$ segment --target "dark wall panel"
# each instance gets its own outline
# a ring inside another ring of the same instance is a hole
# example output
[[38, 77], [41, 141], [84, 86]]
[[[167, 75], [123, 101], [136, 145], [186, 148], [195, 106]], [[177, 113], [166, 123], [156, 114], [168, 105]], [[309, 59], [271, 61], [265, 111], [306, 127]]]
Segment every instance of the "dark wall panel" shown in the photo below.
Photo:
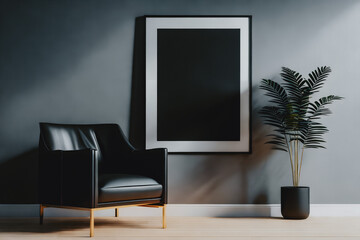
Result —
[[[176, 154], [169, 156], [169, 203], [280, 203], [280, 186], [291, 184], [290, 167], [287, 154], [273, 151], [264, 143], [269, 132], [258, 117], [258, 109], [268, 101], [257, 87], [262, 78], [279, 79], [278, 75], [283, 65], [306, 73], [321, 65], [330, 65], [333, 71], [324, 89], [324, 94], [335, 93], [347, 99], [331, 107], [335, 114], [323, 120], [331, 131], [327, 136], [327, 150], [306, 151], [302, 173], [301, 184], [311, 186], [311, 203], [360, 203], [360, 191], [354, 191], [354, 184], [360, 182], [357, 141], [360, 131], [358, 125], [360, 102], [358, 91], [358, 66], [360, 53], [358, 24], [360, 20], [360, 5], [358, 0], [308, 0], [298, 1], [276, 0], [271, 1], [255, 0], [175, 0], [171, 1], [153, 0], [79, 0], [75, 1], [25, 0], [1, 0], [0, 6], [0, 203], [37, 203], [37, 145], [39, 132], [38, 121], [70, 123], [89, 123], [112, 122], [119, 123], [136, 147], [144, 146], [144, 119], [145, 101], [143, 25], [140, 20], [135, 24], [136, 17], [147, 15], [253, 15], [253, 51], [252, 55], [253, 83], [253, 154]], [[203, 95], [212, 95], [211, 86], [227, 79], [212, 76], [205, 70], [211, 81], [202, 83], [210, 91]], [[220, 115], [207, 113], [211, 124], [230, 124]], [[208, 98], [211, 104], [218, 106], [217, 100]], [[219, 131], [207, 136], [218, 138]], [[223, 92], [232, 91], [233, 86], [228, 86]], [[229, 132], [220, 138], [229, 138]], [[218, 126], [226, 131], [227, 126]], [[218, 49], [228, 49], [227, 45]]]

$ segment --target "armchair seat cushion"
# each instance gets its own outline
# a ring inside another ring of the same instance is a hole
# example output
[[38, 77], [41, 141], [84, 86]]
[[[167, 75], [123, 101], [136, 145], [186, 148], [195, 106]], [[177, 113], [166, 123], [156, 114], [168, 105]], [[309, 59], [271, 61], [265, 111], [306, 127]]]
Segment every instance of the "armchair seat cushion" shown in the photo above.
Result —
[[128, 200], [143, 199], [160, 198], [162, 194], [162, 185], [157, 182], [153, 179], [148, 177], [136, 175], [124, 174], [99, 174], [98, 184], [99, 190], [98, 201], [99, 203], [112, 202], [124, 201]]

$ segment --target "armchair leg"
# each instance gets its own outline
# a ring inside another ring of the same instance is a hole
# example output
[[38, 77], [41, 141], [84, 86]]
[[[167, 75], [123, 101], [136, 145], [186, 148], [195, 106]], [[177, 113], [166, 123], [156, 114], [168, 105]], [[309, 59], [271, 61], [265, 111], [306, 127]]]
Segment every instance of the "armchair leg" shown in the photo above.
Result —
[[163, 205], [162, 220], [162, 227], [164, 230], [167, 226], [166, 221], [166, 204]]
[[43, 224], [43, 220], [44, 208], [42, 204], [40, 204], [40, 224]]
[[119, 208], [115, 208], [115, 217], [118, 217], [119, 215]]
[[90, 209], [90, 237], [93, 237], [94, 235], [94, 210], [92, 209]]

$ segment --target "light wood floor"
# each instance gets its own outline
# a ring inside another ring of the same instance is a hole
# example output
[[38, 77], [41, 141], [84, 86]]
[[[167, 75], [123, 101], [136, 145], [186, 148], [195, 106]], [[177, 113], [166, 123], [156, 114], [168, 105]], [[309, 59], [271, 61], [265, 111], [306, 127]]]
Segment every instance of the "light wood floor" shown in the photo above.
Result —
[[[114, 239], [154, 240], [177, 239], [193, 240], [218, 239], [230, 240], [234, 239], [241, 240], [249, 239], [254, 240], [261, 240], [265, 239], [274, 240], [313, 240], [339, 240], [360, 239], [360, 217], [346, 217], [310, 218], [306, 220], [284, 220], [280, 218], [218, 218], [196, 217], [168, 217], [168, 229], [161, 229], [161, 217], [145, 217], [129, 218], [121, 217], [117, 218], [113, 217], [99, 217], [95, 219], [95, 237], [91, 239], [103, 239], [107, 240]], [[0, 239], [70, 239], [88, 239], [89, 231], [89, 219], [85, 218], [44, 218], [44, 225], [39, 225], [38, 218], [8, 219], [2, 218], [0, 221]]]

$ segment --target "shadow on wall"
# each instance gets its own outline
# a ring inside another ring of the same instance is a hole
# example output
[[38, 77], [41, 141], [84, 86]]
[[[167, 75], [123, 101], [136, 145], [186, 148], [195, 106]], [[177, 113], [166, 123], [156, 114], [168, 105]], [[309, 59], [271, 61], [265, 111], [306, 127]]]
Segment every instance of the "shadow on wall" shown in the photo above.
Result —
[[[230, 200], [235, 203], [267, 203], [267, 189], [263, 189], [255, 196], [249, 196], [250, 189], [249, 174], [254, 168], [264, 163], [267, 158], [271, 153], [271, 146], [265, 144], [265, 137], [268, 133], [267, 127], [263, 125], [258, 115], [259, 105], [256, 101], [253, 101], [252, 120], [253, 127], [252, 140], [253, 154], [209, 154], [205, 155], [201, 154], [186, 154], [181, 161], [187, 161], [187, 158], [198, 157], [203, 159], [197, 162], [198, 166], [192, 166], [192, 172], [184, 174], [184, 178], [190, 177], [181, 181], [181, 189], [174, 191], [170, 194], [170, 199], [176, 199], [176, 202], [183, 203], [208, 203], [210, 198], [212, 203], [224, 203], [224, 196], [220, 194], [214, 194], [222, 189], [227, 181], [235, 176], [238, 180], [238, 186], [233, 185], [226, 188], [229, 190], [231, 188], [237, 188], [236, 192], [240, 194], [237, 200]], [[135, 148], [145, 148], [145, 48], [145, 17], [137, 17], [135, 25], [134, 47], [133, 58], [132, 81], [132, 92], [131, 97], [130, 120], [129, 139]], [[254, 86], [252, 91], [254, 95], [258, 90], [258, 86]], [[172, 154], [169, 158], [171, 160]]]
[[[0, 109], [3, 114], [0, 118], [0, 126], [7, 126], [0, 129], [0, 189], [0, 203], [35, 203], [37, 199], [37, 163], [36, 150], [38, 131], [38, 121], [68, 122], [80, 119], [85, 119], [89, 122], [94, 120], [85, 117], [96, 115], [93, 109], [88, 110], [78, 109], [67, 92], [55, 92], [58, 98], [51, 95], [35, 96], [28, 100], [34, 105], [23, 105], [23, 96], [35, 89], [45, 90], [61, 80], [70, 79], [82, 61], [109, 37], [116, 27], [123, 24], [124, 14], [118, 14], [123, 5], [121, 1], [110, 1], [100, 2], [95, 0], [83, 1], [0, 1], [0, 77], [2, 85], [0, 89]], [[75, 84], [72, 88], [75, 95], [77, 87], [80, 94], [84, 94], [84, 98], [88, 98], [82, 86], [80, 88]], [[21, 136], [21, 140], [15, 136]]]
[[[263, 1], [234, 0], [223, 0], [220, 5], [219, 0], [199, 1], [149, 1], [141, 0], [133, 1], [99, 0], [77, 1], [49, 1], [1, 0], [0, 5], [0, 78], [2, 85], [0, 89], [0, 125], [7, 128], [0, 128], [0, 187], [5, 190], [0, 193], [0, 202], [18, 202], [21, 194], [21, 203], [32, 203], [36, 201], [37, 182], [37, 159], [31, 148], [37, 146], [38, 121], [99, 121], [103, 116], [103, 110], [94, 110], [85, 100], [94, 98], [85, 94], [83, 85], [90, 86], [92, 82], [85, 77], [93, 78], [86, 73], [87, 69], [80, 71], [84, 77], [80, 86], [72, 83], [63, 89], [71, 89], [63, 100], [63, 92], [57, 92], [54, 96], [46, 94], [39, 96], [36, 91], [47, 92], [60, 81], [70, 79], [77, 71], [83, 60], [90, 56], [98, 47], [102, 48], [115, 30], [123, 25], [132, 30], [133, 16], [145, 14], [253, 14], [254, 75], [271, 74], [284, 62], [293, 62], [293, 58], [299, 59], [297, 55], [286, 49], [293, 49], [294, 44], [300, 48], [305, 55], [310, 51], [316, 50], [311, 41], [318, 34], [333, 22], [343, 19], [339, 24], [346, 24], [350, 29], [354, 24], [344, 17], [348, 10], [356, 8], [359, 2], [354, 0], [340, 1], [333, 0], [311, 1], [289, 1], [277, 0], [267, 4]], [[182, 203], [188, 203], [214, 201], [222, 201], [218, 193], [239, 195], [239, 199], [231, 198], [229, 202], [252, 202], [263, 203], [267, 201], [266, 187], [256, 185], [251, 179], [260, 176], [264, 182], [267, 176], [254, 175], [251, 171], [260, 172], [265, 161], [256, 157], [267, 158], [262, 154], [270, 154], [267, 146], [262, 145], [262, 138], [266, 133], [266, 129], [258, 129], [261, 125], [254, 109], [253, 128], [253, 145], [254, 153], [250, 155], [208, 155], [170, 157], [171, 166], [175, 165], [175, 160], [179, 160], [179, 165], [198, 164], [188, 172], [179, 168], [180, 182], [171, 177], [172, 185], [176, 181], [181, 188], [175, 192], [170, 192], [170, 198]], [[144, 21], [137, 17], [136, 22], [133, 58], [130, 127], [130, 140], [137, 148], [145, 147], [145, 64]], [[228, 186], [227, 191], [220, 191], [231, 176], [238, 179], [238, 185]], [[199, 190], [213, 194], [208, 197], [195, 193]], [[128, 117], [127, 107], [120, 114], [123, 118]], [[131, 47], [131, 40], [125, 40], [124, 47]], [[120, 67], [129, 60], [125, 55], [123, 61], [118, 63]], [[212, 190], [206, 186], [208, 182], [218, 188]], [[212, 183], [212, 178], [218, 178], [223, 183]], [[74, 101], [73, 98], [78, 92], [84, 94]], [[74, 106], [87, 106], [79, 112]], [[8, 138], [15, 133], [22, 138], [20, 142], [17, 137]], [[28, 100], [33, 105], [21, 105]], [[197, 176], [197, 172], [212, 175]], [[29, 99], [22, 98], [30, 91]], [[299, 33], [310, 38], [299, 38]], [[123, 83], [127, 84], [130, 79], [124, 78]], [[114, 111], [113, 118], [118, 117], [118, 112]], [[227, 177], [223, 176], [226, 171], [231, 174]], [[108, 113], [113, 109], [103, 108]], [[115, 88], [111, 84], [108, 89]], [[125, 76], [130, 69], [126, 69]], [[189, 183], [195, 186], [188, 187]], [[340, 68], [346, 67], [340, 64]], [[256, 191], [250, 191], [255, 187]]]
[[0, 77], [4, 79], [8, 79], [6, 87], [0, 89], [2, 97], [19, 90], [19, 84], [22, 91], [36, 87], [38, 83], [57, 81], [61, 75], [70, 75], [89, 53], [95, 47], [112, 33], [115, 23], [121, 22], [124, 16], [116, 12], [118, 8], [122, 7], [121, 2], [111, 1], [99, 2], [95, 0], [85, 2], [81, 1], [62, 1], [58, 2], [44, 1], [7, 1], [1, 3], [0, 12], [2, 19], [0, 30], [0, 34], [2, 35], [0, 47]]
[[4, 204], [9, 203], [9, 204], [20, 203], [37, 203], [38, 201], [38, 149], [34, 148], [8, 160], [7, 162], [0, 163], [0, 174], [1, 178], [0, 185], [1, 192], [0, 197], [0, 203]]
[[[266, 189], [267, 176], [260, 170], [264, 169], [260, 166], [265, 166], [267, 158], [272, 154], [271, 145], [265, 144], [266, 136], [269, 132], [268, 127], [263, 124], [258, 113], [260, 109], [259, 103], [253, 100], [252, 117], [252, 146], [253, 152], [250, 154], [245, 153], [239, 154], [234, 153], [205, 155], [202, 161], [198, 161], [196, 165], [191, 167], [192, 172], [188, 173], [189, 176], [195, 176], [188, 182], [184, 182], [184, 189], [175, 194], [172, 198], [181, 203], [208, 203], [219, 204], [224, 203], [249, 204], [264, 204], [268, 203], [268, 189]], [[252, 90], [253, 94], [259, 90], [258, 86], [254, 86]], [[254, 173], [254, 169], [260, 169], [259, 174]], [[229, 192], [230, 188], [234, 190]]]
[[129, 140], [135, 148], [144, 149], [145, 147], [145, 17], [137, 17], [135, 21], [134, 41], [133, 60], [132, 78], [131, 97], [130, 117], [129, 128]]

